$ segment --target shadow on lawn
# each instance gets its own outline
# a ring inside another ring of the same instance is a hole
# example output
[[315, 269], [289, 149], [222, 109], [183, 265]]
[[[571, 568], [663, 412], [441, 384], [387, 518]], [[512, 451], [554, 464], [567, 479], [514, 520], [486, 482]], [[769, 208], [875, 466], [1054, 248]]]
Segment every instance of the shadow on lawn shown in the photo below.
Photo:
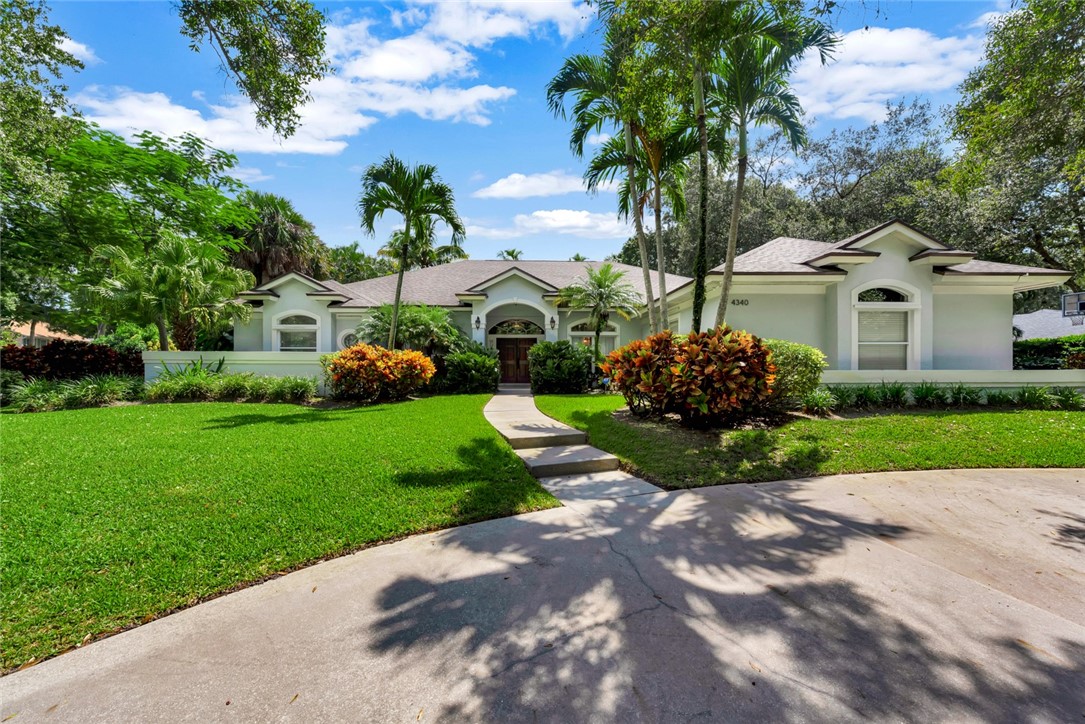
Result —
[[[869, 569], [879, 563], [862, 552], [878, 544], [869, 539], [912, 535], [906, 528], [862, 521], [777, 500], [745, 488], [718, 488], [619, 503], [597, 502], [584, 514], [521, 518], [505, 527], [454, 531], [440, 543], [485, 560], [484, 573], [457, 578], [412, 576], [396, 580], [379, 594], [385, 617], [376, 624], [375, 651], [395, 654], [404, 666], [432, 667], [435, 657], [460, 671], [454, 700], [426, 716], [439, 720], [673, 721], [697, 718], [742, 721], [856, 720], [868, 719], [1020, 721], [1034, 719], [1077, 720], [1085, 706], [1085, 645], [1073, 640], [1024, 641], [996, 609], [979, 616], [967, 600], [948, 606], [937, 590], [909, 577], [909, 557], [891, 556], [904, 570], [886, 569], [884, 585]], [[836, 575], [854, 565], [867, 568], [864, 587]], [[917, 595], [893, 594], [891, 583]]]
[[204, 430], [232, 429], [254, 425], [271, 424], [289, 426], [312, 423], [323, 423], [348, 420], [351, 415], [379, 410], [379, 406], [367, 407], [359, 406], [357, 407], [323, 408], [313, 407], [301, 407], [300, 411], [287, 414], [276, 414], [265, 412], [253, 412], [242, 409], [235, 413], [208, 420]]

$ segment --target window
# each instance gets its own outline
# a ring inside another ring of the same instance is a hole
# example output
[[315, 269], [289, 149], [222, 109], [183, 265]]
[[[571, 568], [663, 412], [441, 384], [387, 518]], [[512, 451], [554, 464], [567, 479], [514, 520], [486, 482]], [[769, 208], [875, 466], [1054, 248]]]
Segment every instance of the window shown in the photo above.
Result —
[[[589, 333], [594, 334], [595, 330], [594, 325], [586, 321], [574, 325], [570, 328], [570, 332], [575, 333]], [[617, 332], [616, 327], [612, 324], [606, 324], [601, 333], [604, 334], [614, 334]]]
[[489, 334], [494, 335], [536, 335], [540, 336], [545, 334], [543, 328], [538, 324], [532, 321], [525, 319], [513, 319], [501, 322], [490, 328]]
[[853, 367], [860, 370], [906, 370], [913, 367], [916, 312], [919, 307], [916, 293], [885, 286], [873, 286], [856, 292], [854, 306], [855, 357]]
[[318, 352], [319, 320], [315, 317], [307, 314], [295, 312], [289, 312], [276, 319], [273, 328], [278, 351]]
[[339, 346], [340, 349], [345, 349], [355, 345], [359, 342], [357, 335], [354, 331], [346, 331], [340, 335]]
[[[589, 321], [583, 321], [571, 326], [569, 331], [571, 340], [579, 339], [581, 343], [590, 346], [594, 345], [595, 326]], [[617, 347], [618, 330], [614, 324], [606, 324], [600, 335], [600, 353], [606, 356]]]

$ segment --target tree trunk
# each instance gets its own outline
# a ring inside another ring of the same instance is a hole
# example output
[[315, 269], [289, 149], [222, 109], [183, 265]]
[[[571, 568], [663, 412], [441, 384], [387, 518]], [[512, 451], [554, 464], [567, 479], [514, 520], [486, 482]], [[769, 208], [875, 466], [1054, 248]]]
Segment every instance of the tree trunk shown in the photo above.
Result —
[[32, 318], [30, 321], [29, 333], [28, 340], [26, 346], [31, 348], [35, 347], [36, 337], [37, 320]]
[[699, 198], [697, 244], [693, 273], [694, 278], [692, 331], [700, 333], [703, 307], [705, 302], [707, 273], [708, 189], [707, 175], [708, 171], [708, 140], [705, 109], [703, 72], [699, 63], [694, 64], [694, 91], [696, 120], [699, 138]]
[[660, 330], [669, 328], [669, 308], [666, 285], [665, 260], [661, 216], [662, 200], [661, 195], [661, 178], [657, 177], [655, 185], [654, 196], [655, 231], [657, 258], [657, 269], [659, 288], [660, 312]]
[[393, 350], [395, 347], [399, 308], [401, 300], [403, 280], [409, 253], [411, 219], [405, 216], [405, 221], [404, 242], [401, 250], [397, 280], [396, 291], [392, 311], [389, 334], [388, 349]]
[[156, 318], [156, 325], [158, 329], [159, 337], [159, 351], [169, 351], [169, 341], [166, 323], [164, 316], [161, 315]]
[[642, 219], [642, 209], [637, 191], [633, 132], [631, 124], [627, 121], [624, 125], [624, 130], [629, 193], [641, 263], [642, 272], [645, 291], [645, 302], [648, 308], [650, 329], [653, 334], [660, 330], [654, 304], [654, 296], [652, 288], [647, 242], [644, 235]]
[[[172, 324], [173, 332], [173, 340], [175, 345], [179, 351], [194, 351], [195, 343], [195, 326], [191, 319], [179, 317], [174, 319]], [[168, 341], [167, 346], [164, 351], [168, 351]]]
[[727, 309], [732, 285], [734, 260], [737, 249], [737, 240], [742, 197], [748, 161], [746, 123], [743, 117], [739, 122], [739, 133], [738, 168], [730, 221], [723, 282], [720, 299], [716, 315], [716, 326], [722, 326], [725, 322]]

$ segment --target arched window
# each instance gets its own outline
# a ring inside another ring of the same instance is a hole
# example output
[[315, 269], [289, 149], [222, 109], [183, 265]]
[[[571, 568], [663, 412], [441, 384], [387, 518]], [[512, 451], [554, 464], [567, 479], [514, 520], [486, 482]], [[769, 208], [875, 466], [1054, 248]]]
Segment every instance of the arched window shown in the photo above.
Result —
[[275, 318], [273, 325], [273, 332], [276, 351], [318, 352], [318, 342], [320, 325], [319, 318], [304, 312], [288, 312]]
[[[575, 334], [580, 333], [595, 333], [595, 326], [588, 321], [587, 321], [586, 321], [570, 326], [570, 332]], [[617, 328], [612, 324], [606, 324], [601, 333], [604, 334], [617, 334]]]
[[539, 324], [526, 319], [512, 319], [500, 322], [496, 324], [489, 329], [489, 334], [494, 335], [514, 335], [537, 336], [546, 335], [543, 329]]
[[919, 303], [917, 290], [876, 283], [855, 291], [853, 327], [855, 340], [853, 368], [861, 370], [905, 370], [917, 368], [917, 327]]
[[339, 334], [339, 349], [344, 349], [358, 344], [359, 340], [355, 330], [347, 330]]

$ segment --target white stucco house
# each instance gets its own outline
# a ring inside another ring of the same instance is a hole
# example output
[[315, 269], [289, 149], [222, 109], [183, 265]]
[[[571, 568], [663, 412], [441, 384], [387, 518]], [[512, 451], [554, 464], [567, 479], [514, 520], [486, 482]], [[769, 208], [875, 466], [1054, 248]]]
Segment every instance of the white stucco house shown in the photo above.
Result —
[[[829, 360], [826, 382], [869, 382], [885, 379], [941, 381], [1010, 386], [1024, 383], [1085, 385], [1085, 380], [1025, 379], [1033, 371], [1012, 371], [1013, 293], [1063, 284], [1071, 275], [1065, 271], [981, 261], [899, 221], [891, 221], [836, 243], [780, 237], [736, 258], [732, 293], [726, 322], [761, 336], [787, 339], [819, 347]], [[475, 340], [499, 349], [504, 381], [527, 381], [527, 349], [538, 340], [591, 341], [586, 313], [557, 305], [558, 291], [584, 273], [585, 262], [465, 260], [405, 273], [402, 301], [448, 308], [452, 321]], [[374, 308], [394, 300], [395, 275], [345, 284], [289, 273], [241, 295], [253, 308], [252, 321], [236, 324], [230, 366], [264, 373], [319, 374], [319, 356], [351, 345], [357, 324]], [[668, 274], [671, 330], [687, 332], [691, 327], [693, 279]], [[649, 333], [646, 312], [629, 321], [614, 315], [601, 343], [605, 352]], [[702, 328], [713, 327], [723, 274], [722, 265], [709, 273]], [[638, 267], [614, 264], [643, 298], [642, 274]]]

